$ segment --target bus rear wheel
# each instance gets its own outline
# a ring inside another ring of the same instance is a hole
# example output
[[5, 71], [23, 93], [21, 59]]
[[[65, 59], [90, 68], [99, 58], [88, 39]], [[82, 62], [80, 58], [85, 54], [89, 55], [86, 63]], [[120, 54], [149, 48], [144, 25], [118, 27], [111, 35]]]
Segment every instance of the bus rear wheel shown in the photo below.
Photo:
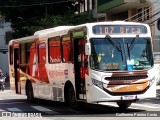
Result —
[[129, 107], [131, 107], [129, 106], [133, 103], [131, 102], [125, 101], [127, 102], [117, 102], [117, 106], [118, 105], [120, 109], [127, 109]]
[[72, 85], [70, 87], [69, 86], [65, 96], [65, 102], [67, 106], [74, 108], [77, 106], [77, 103], [74, 89]]
[[34, 102], [33, 89], [32, 84], [29, 82], [27, 86], [27, 90], [26, 88], [27, 92], [27, 102], [32, 103]]

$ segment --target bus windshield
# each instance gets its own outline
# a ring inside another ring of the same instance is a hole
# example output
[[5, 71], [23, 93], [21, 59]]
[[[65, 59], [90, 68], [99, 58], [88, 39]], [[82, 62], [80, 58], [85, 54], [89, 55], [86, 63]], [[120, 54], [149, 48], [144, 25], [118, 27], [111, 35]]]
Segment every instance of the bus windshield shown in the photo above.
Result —
[[92, 69], [107, 71], [122, 71], [143, 70], [148, 69], [153, 66], [153, 59], [152, 52], [151, 43], [149, 38], [142, 38], [138, 37], [132, 38], [113, 38], [107, 37], [105, 38], [95, 38], [91, 39], [91, 49], [90, 64]]

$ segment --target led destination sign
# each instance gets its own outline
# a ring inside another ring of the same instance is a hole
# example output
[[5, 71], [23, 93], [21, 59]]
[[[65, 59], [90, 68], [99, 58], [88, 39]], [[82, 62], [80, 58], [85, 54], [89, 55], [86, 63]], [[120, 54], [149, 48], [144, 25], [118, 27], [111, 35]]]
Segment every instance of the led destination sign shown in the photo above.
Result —
[[93, 26], [93, 33], [98, 35], [99, 34], [141, 34], [139, 33], [143, 34], [147, 33], [147, 28], [145, 26], [139, 25], [95, 25], [97, 26]]

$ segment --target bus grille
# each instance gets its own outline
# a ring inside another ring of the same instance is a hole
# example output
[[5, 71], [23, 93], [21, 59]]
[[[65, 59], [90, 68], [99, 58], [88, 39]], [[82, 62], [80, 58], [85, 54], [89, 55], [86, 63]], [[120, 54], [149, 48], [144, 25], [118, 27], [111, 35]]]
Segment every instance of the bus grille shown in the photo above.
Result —
[[146, 75], [142, 75], [140, 76], [125, 76], [111, 77], [105, 77], [105, 80], [132, 80], [145, 79], [149, 77]]

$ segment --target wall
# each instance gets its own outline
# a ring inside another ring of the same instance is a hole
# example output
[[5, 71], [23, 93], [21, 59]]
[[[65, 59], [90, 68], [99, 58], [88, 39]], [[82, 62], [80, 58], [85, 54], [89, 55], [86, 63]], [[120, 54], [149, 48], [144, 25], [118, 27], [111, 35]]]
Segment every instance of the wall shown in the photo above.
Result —
[[[6, 37], [5, 33], [8, 31], [9, 31], [13, 30], [11, 28], [11, 24], [8, 22], [4, 22], [2, 26], [4, 26], [0, 28], [0, 51], [2, 51], [2, 49], [8, 49], [8, 44], [6, 44]], [[4, 74], [8, 74], [9, 69], [8, 64], [8, 52], [5, 54], [4, 54], [0, 52], [0, 67], [3, 71]]]
[[[156, 52], [160, 52], [160, 31], [158, 30], [156, 24], [157, 26], [157, 21], [156, 21], [159, 17], [160, 19], [160, 0], [156, 1], [158, 0], [151, 0], [152, 3], [155, 4], [154, 7], [154, 14], [156, 14], [154, 17], [154, 21], [156, 22], [153, 23], [154, 27], [154, 32], [155, 32], [153, 37], [154, 45], [154, 51]], [[157, 2], [156, 4], [154, 3]]]

